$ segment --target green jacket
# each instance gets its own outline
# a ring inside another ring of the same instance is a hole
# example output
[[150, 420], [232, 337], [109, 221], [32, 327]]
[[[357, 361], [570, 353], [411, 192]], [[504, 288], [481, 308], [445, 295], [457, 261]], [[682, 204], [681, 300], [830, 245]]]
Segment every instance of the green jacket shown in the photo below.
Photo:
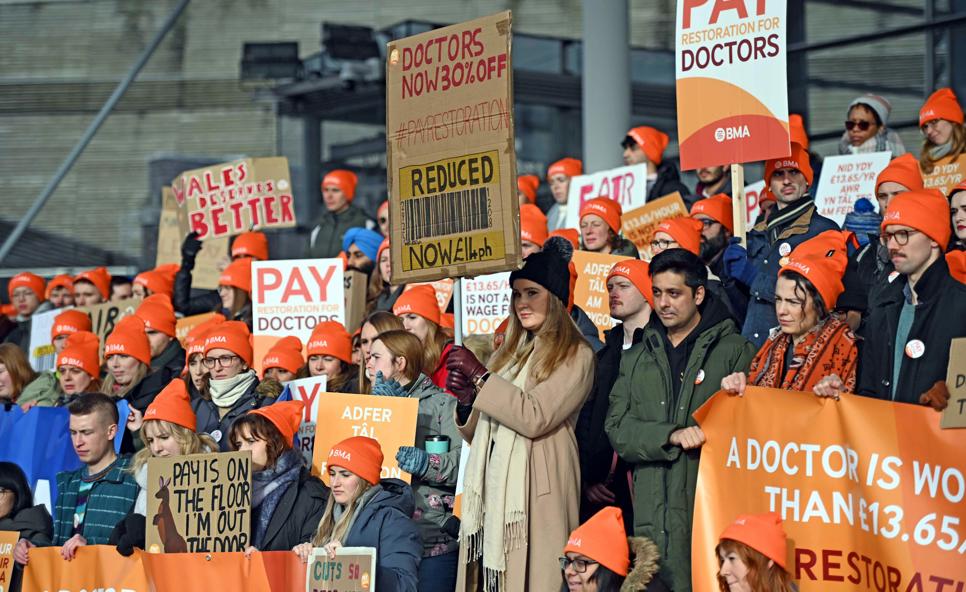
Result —
[[64, 394], [61, 390], [57, 376], [53, 370], [47, 370], [38, 374], [36, 378], [27, 385], [17, 399], [18, 405], [23, 405], [29, 402], [34, 402], [39, 406], [55, 406], [59, 398]]
[[368, 216], [359, 208], [350, 204], [346, 210], [338, 214], [325, 210], [320, 217], [318, 225], [312, 230], [309, 245], [306, 252], [306, 258], [336, 258], [342, 249], [342, 240], [346, 231], [354, 227], [373, 228], [374, 224]]
[[719, 389], [722, 378], [734, 372], [747, 370], [755, 353], [754, 346], [741, 336], [734, 321], [720, 302], [709, 296], [702, 310], [702, 318], [695, 330], [681, 345], [689, 344], [690, 352], [678, 395], [671, 394], [671, 371], [664, 329], [656, 315], [644, 329], [642, 341], [624, 353], [621, 360], [619, 376], [610, 393], [610, 404], [605, 429], [615, 451], [633, 467], [634, 501], [634, 535], [648, 537], [656, 543], [661, 553], [660, 577], [673, 591], [691, 591], [691, 534], [695, 491], [700, 450], [686, 451], [668, 443], [671, 432], [696, 424], [691, 415]]

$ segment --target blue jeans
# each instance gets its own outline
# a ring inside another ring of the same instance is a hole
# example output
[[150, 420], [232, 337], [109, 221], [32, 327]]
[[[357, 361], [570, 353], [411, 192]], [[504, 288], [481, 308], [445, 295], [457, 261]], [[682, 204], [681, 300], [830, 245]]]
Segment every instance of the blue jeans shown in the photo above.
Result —
[[441, 555], [432, 557], [423, 557], [420, 563], [418, 573], [418, 592], [453, 592], [456, 584], [459, 552], [455, 551]]

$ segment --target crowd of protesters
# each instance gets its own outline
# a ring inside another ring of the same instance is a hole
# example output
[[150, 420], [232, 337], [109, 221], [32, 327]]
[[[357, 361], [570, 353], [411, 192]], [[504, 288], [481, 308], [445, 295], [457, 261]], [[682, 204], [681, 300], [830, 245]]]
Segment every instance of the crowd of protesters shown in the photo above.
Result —
[[[892, 107], [884, 98], [867, 94], [849, 103], [839, 154], [891, 151], [894, 158], [875, 180], [876, 204], [859, 199], [843, 228], [819, 213], [813, 200], [817, 165], [799, 116], [792, 115], [790, 155], [766, 162], [761, 213], [743, 241], [734, 235], [731, 179], [727, 166], [700, 169], [694, 191], [682, 184], [674, 164], [664, 155], [669, 135], [650, 127], [636, 127], [619, 139], [625, 163], [647, 165], [647, 201], [679, 191], [691, 215], [662, 221], [643, 253], [621, 234], [621, 206], [605, 194], [582, 204], [578, 228], [565, 228], [569, 182], [583, 171], [581, 160], [569, 157], [550, 164], [545, 178], [554, 202], [546, 213], [535, 205], [541, 179], [529, 174], [518, 179], [523, 266], [510, 274], [511, 313], [494, 335], [453, 345], [453, 314], [441, 309], [433, 287], [391, 284], [388, 202], [372, 218], [353, 203], [358, 178], [347, 169], [328, 172], [320, 187], [325, 210], [305, 249], [309, 258], [342, 257], [346, 267], [367, 273], [366, 318], [355, 335], [337, 322], [318, 323], [308, 341], [284, 337], [264, 356], [258, 376], [252, 345], [252, 261], [270, 259], [267, 236], [255, 231], [235, 236], [216, 291], [195, 289], [191, 274], [203, 243], [191, 234], [183, 240], [181, 265], [162, 265], [127, 281], [100, 268], [47, 280], [26, 270], [9, 280], [9, 307], [0, 318], [0, 398], [27, 411], [36, 406], [65, 406], [70, 412], [70, 437], [83, 468], [59, 474], [53, 514], [34, 502], [24, 474], [16, 465], [0, 462], [0, 528], [22, 533], [14, 553], [18, 566], [28, 565], [33, 547], [56, 545], [66, 561], [83, 545], [115, 545], [122, 555], [144, 547], [148, 458], [250, 450], [254, 477], [250, 551], [291, 550], [307, 562], [313, 548], [376, 547], [378, 590], [691, 590], [691, 531], [701, 447], [707, 439], [691, 414], [719, 390], [741, 397], [749, 385], [809, 392], [821, 398], [863, 396], [943, 410], [951, 397], [944, 383], [951, 341], [966, 334], [966, 182], [944, 195], [923, 182], [936, 166], [966, 156], [964, 113], [951, 89], [940, 89], [927, 99], [919, 114], [923, 142], [918, 160], [887, 125]], [[354, 436], [335, 445], [327, 455], [328, 486], [312, 473], [292, 444], [303, 413], [302, 402], [278, 400], [285, 381], [324, 374], [330, 391], [418, 399], [416, 444], [394, 453], [412, 483], [380, 476], [385, 451], [375, 439]], [[780, 516], [752, 507], [725, 530], [716, 549], [722, 591], [794, 590]], [[628, 257], [612, 266], [606, 284], [614, 327], [603, 337], [574, 299], [574, 249]], [[32, 314], [60, 308], [49, 334], [57, 364], [38, 375], [28, 362]], [[82, 307], [133, 296], [142, 299], [134, 314], [120, 320], [102, 345]], [[470, 444], [460, 520], [452, 514], [462, 444]], [[179, 342], [175, 330], [177, 317], [216, 312]], [[124, 399], [132, 410], [122, 427], [115, 402]], [[113, 441], [122, 428], [126, 432], [118, 453]]]

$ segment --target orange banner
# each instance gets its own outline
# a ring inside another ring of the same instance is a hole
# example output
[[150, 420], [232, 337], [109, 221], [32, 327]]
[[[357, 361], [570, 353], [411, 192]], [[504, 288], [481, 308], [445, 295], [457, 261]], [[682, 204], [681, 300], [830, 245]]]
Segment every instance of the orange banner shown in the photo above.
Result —
[[781, 514], [789, 541], [787, 567], [802, 591], [891, 590], [963, 590], [966, 583], [966, 457], [963, 453], [966, 436], [963, 431], [939, 429], [940, 414], [929, 408], [846, 395], [839, 401], [819, 398], [811, 394], [749, 387], [743, 398], [718, 393], [694, 414], [708, 438], [702, 449], [695, 504], [692, 547], [694, 592], [716, 592], [717, 559], [714, 550], [720, 534], [739, 514], [773, 511]]
[[615, 321], [610, 315], [609, 299], [606, 283], [607, 276], [614, 264], [631, 258], [622, 256], [602, 254], [584, 251], [575, 251], [572, 259], [577, 271], [577, 278], [574, 288], [574, 304], [582, 309], [598, 328], [600, 339], [604, 340], [604, 332], [615, 325]]

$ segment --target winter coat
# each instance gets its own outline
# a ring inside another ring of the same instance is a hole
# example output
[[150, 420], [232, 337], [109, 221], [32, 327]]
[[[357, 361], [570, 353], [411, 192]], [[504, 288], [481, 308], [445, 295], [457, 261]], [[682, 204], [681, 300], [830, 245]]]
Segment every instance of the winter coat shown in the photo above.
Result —
[[162, 352], [151, 360], [151, 372], [157, 372], [161, 371], [163, 375], [167, 377], [167, 382], [180, 376], [185, 367], [186, 353], [180, 343], [177, 339], [172, 339]]
[[369, 497], [364, 506], [357, 510], [350, 529], [343, 542], [343, 547], [372, 547], [377, 548], [376, 589], [382, 592], [417, 592], [418, 568], [422, 554], [422, 546], [418, 527], [411, 517], [415, 511], [413, 492], [409, 485], [397, 479], [382, 479], [377, 489]]
[[625, 237], [619, 237], [619, 243], [617, 247], [612, 249], [610, 255], [631, 257], [635, 259], [640, 259], [640, 254], [635, 244]]
[[221, 308], [222, 302], [217, 290], [202, 290], [198, 289], [192, 290], [192, 272], [195, 265], [196, 256], [186, 256], [182, 254], [181, 265], [175, 276], [172, 303], [176, 311], [187, 316], [211, 312]]
[[642, 340], [625, 353], [621, 360], [620, 375], [610, 393], [610, 408], [605, 425], [607, 434], [614, 448], [622, 458], [633, 465], [634, 507], [634, 535], [650, 537], [658, 546], [662, 560], [660, 578], [674, 590], [684, 592], [691, 590], [691, 529], [700, 449], [686, 451], [668, 443], [672, 432], [695, 424], [692, 414], [719, 390], [722, 378], [734, 372], [745, 372], [755, 352], [754, 346], [738, 334], [737, 327], [723, 305], [710, 296], [702, 306], [701, 318], [696, 328], [678, 347], [687, 347], [689, 353], [679, 392], [672, 392], [671, 366], [668, 355], [669, 344], [664, 326], [654, 316], [645, 328]]
[[654, 542], [644, 537], [627, 537], [631, 559], [630, 570], [621, 587], [621, 592], [670, 592], [670, 590], [657, 575], [660, 567], [660, 554]]
[[688, 200], [692, 199], [691, 192], [681, 181], [679, 172], [677, 168], [672, 162], [665, 160], [657, 168], [657, 179], [652, 183], [648, 182], [649, 189], [647, 190], [646, 202], [650, 202], [675, 192], [679, 193], [689, 209], [693, 202]]
[[40, 372], [35, 379], [26, 385], [16, 401], [18, 405], [23, 405], [29, 402], [33, 402], [40, 406], [54, 406], [59, 398], [63, 395], [59, 383], [57, 376], [53, 370]]
[[[571, 533], [579, 524], [580, 465], [574, 429], [579, 411], [591, 389], [594, 374], [595, 358], [590, 348], [581, 345], [570, 359], [556, 367], [545, 381], [536, 384], [532, 375], [526, 378], [524, 391], [497, 374], [491, 374], [476, 398], [471, 415], [465, 425], [458, 426], [467, 442], [471, 443], [481, 411], [530, 441], [527, 518], [528, 528], [526, 543], [508, 553], [504, 590], [552, 591], [560, 585], [560, 573], [558, 559]], [[475, 590], [475, 581], [467, 581], [468, 547], [462, 544], [456, 590]], [[533, 356], [545, 347], [556, 347], [537, 336]]]
[[442, 531], [442, 526], [452, 514], [462, 441], [462, 436], [457, 429], [454, 419], [457, 399], [439, 388], [425, 375], [421, 374], [409, 388], [409, 397], [419, 399], [415, 444], [416, 448], [424, 449], [427, 436], [444, 435], [450, 438], [450, 450], [444, 454], [430, 454], [427, 472], [419, 477], [414, 475], [412, 481], [415, 497], [416, 510], [414, 517], [419, 527], [422, 541], [423, 556], [434, 556], [455, 551], [458, 547], [457, 540]]
[[[728, 275], [724, 265], [722, 253], [720, 254], [708, 264], [709, 277], [716, 276], [719, 288], [718, 295], [725, 298], [729, 309], [735, 318], [738, 326], [742, 326], [746, 317], [749, 299], [749, 288]], [[713, 282], [709, 282], [710, 287], [715, 290]]]
[[[139, 491], [139, 487], [133, 475], [127, 470], [131, 461], [130, 456], [120, 456], [105, 476], [94, 482], [89, 493], [83, 527], [83, 535], [89, 545], [107, 544], [117, 523], [124, 519], [133, 509]], [[54, 514], [54, 530], [53, 545], [62, 545], [73, 536], [75, 511], [79, 489], [83, 477], [87, 475], [87, 466], [76, 470], [57, 473], [57, 496]]]
[[329, 490], [320, 479], [312, 475], [309, 468], [305, 467], [301, 471], [297, 482], [289, 484], [270, 519], [260, 551], [288, 551], [299, 544], [311, 541], [322, 518], [329, 494]]
[[[0, 519], [0, 531], [9, 531], [18, 532], [20, 537], [40, 547], [52, 545], [53, 527], [53, 522], [46, 506], [41, 504], [25, 508], [15, 515]], [[21, 590], [23, 571], [23, 566], [15, 562], [9, 583], [6, 589], [17, 592]]]
[[756, 224], [747, 236], [748, 257], [758, 270], [750, 287], [750, 299], [742, 334], [759, 348], [768, 336], [771, 328], [778, 325], [775, 309], [775, 289], [781, 259], [789, 254], [796, 246], [826, 230], [839, 230], [838, 225], [833, 221], [818, 214], [811, 197], [806, 196], [783, 209], [775, 212], [767, 222]]
[[347, 230], [354, 227], [374, 228], [375, 224], [361, 209], [349, 203], [347, 209], [340, 213], [336, 213], [326, 210], [321, 214], [318, 225], [311, 232], [310, 241], [306, 251], [306, 258], [335, 258], [342, 250], [342, 243], [343, 237]]
[[595, 353], [603, 347], [603, 343], [600, 339], [600, 333], [597, 327], [586, 313], [580, 307], [575, 304], [571, 310], [570, 315], [582, 335], [587, 341]]
[[919, 359], [903, 354], [895, 398], [892, 393], [892, 385], [894, 366], [894, 350], [899, 317], [908, 287], [908, 276], [900, 275], [894, 280], [882, 298], [881, 306], [871, 310], [868, 320], [869, 335], [862, 348], [859, 366], [858, 394], [898, 402], [918, 404], [920, 396], [938, 381], [945, 380], [949, 361], [950, 344], [953, 339], [966, 337], [966, 287], [950, 275], [945, 258], [940, 257], [922, 275], [915, 287], [918, 301], [907, 341], [920, 340], [925, 347]]
[[567, 204], [561, 204], [554, 202], [552, 206], [547, 211], [547, 220], [548, 232], [552, 232], [559, 229], [566, 228]]
[[690, 199], [691, 206], [692, 204], [697, 201], [712, 197], [713, 195], [722, 194], [732, 196], [732, 180], [730, 174], [730, 167], [726, 167], [725, 175], [728, 177], [721, 188], [707, 196], [705, 193], [709, 188], [699, 181], [695, 186], [695, 190]]
[[250, 388], [238, 400], [224, 416], [220, 416], [219, 409], [209, 398], [198, 398], [191, 401], [191, 406], [197, 417], [197, 434], [205, 433], [211, 436], [218, 443], [222, 452], [230, 451], [229, 434], [231, 426], [237, 418], [252, 410], [267, 406], [275, 402], [275, 398], [264, 395], [258, 391], [259, 383], [257, 379]]
[[[12, 330], [7, 333], [1, 342], [16, 344], [29, 358], [30, 350], [30, 339], [32, 328], [32, 317], [22, 318], [18, 316], [13, 322], [15, 326]], [[32, 314], [34, 315], [53, 310], [53, 306], [50, 302], [45, 300], [40, 303], [38, 307]]]
[[377, 297], [372, 309], [369, 314], [379, 311], [391, 312], [394, 305], [405, 289], [405, 285], [398, 286], [390, 286], [389, 289], [383, 289]]

